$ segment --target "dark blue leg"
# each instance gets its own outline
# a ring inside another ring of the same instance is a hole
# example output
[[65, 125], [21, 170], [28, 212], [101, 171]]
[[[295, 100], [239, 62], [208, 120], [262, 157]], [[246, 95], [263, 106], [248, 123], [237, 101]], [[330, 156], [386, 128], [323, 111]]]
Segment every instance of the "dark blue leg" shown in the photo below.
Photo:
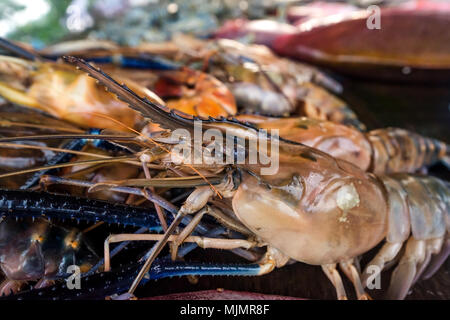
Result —
[[150, 271], [143, 281], [154, 280], [168, 277], [192, 275], [205, 276], [256, 276], [263, 273], [264, 269], [260, 264], [220, 264], [198, 263], [190, 263], [174, 261], [163, 261], [157, 263], [155, 262]]
[[[83, 56], [85, 57], [81, 57], [88, 62], [91, 62], [97, 64], [115, 64], [123, 68], [130, 68], [151, 70], [158, 71], [175, 70], [179, 69], [181, 65], [177, 63], [164, 58], [148, 54], [140, 54], [135, 56], [119, 55], [114, 56], [108, 55], [93, 57]], [[46, 55], [46, 59], [56, 60], [60, 58], [60, 56], [52, 55]]]
[[[219, 276], [223, 275], [232, 276], [253, 276], [260, 275], [263, 270], [260, 264], [217, 264], [195, 263], [189, 263], [178, 261], [172, 261], [167, 257], [154, 263], [148, 274], [143, 280], [144, 282], [150, 279], [154, 280], [168, 277], [188, 275], [194, 275], [203, 276], [210, 275]], [[197, 244], [193, 243], [188, 243], [179, 248], [178, 255], [179, 257], [183, 257], [197, 247]], [[210, 237], [216, 237], [221, 235], [226, 231], [224, 227], [218, 227], [211, 230], [203, 235]]]
[[[132, 264], [113, 269], [111, 272], [105, 272], [87, 276], [81, 278], [81, 288], [76, 290], [71, 290], [67, 288], [66, 281], [62, 281], [50, 287], [21, 292], [20, 294], [0, 298], [0, 300], [67, 300], [104, 299], [109, 296], [122, 293], [127, 291], [143, 264]], [[264, 268], [257, 264], [215, 264], [175, 262], [157, 259], [151, 268], [150, 273], [150, 280], [159, 279], [167, 277], [192, 275], [239, 276], [259, 276]], [[144, 283], [149, 280], [146, 276], [141, 283]]]
[[166, 59], [159, 57], [147, 54], [141, 54], [138, 56], [125, 56], [121, 55], [115, 56], [107, 56], [85, 59], [89, 62], [93, 62], [99, 64], [109, 63], [113, 63], [121, 67], [126, 68], [131, 68], [153, 70], [157, 71], [170, 70], [175, 70], [180, 68], [180, 65]]

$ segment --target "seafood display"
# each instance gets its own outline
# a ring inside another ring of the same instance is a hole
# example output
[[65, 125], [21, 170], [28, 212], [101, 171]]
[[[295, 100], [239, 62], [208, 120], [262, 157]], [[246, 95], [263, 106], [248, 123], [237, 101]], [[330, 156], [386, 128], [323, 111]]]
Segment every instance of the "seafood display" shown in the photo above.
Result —
[[[345, 35], [348, 25], [361, 23], [364, 4], [326, 3], [322, 2], [258, 5], [250, 1], [231, 11], [230, 3], [214, 2], [193, 14], [194, 6], [176, 1], [146, 16], [142, 13], [134, 18], [141, 23], [150, 19], [150, 31], [130, 34], [130, 39], [123, 38], [123, 32], [98, 34], [103, 30], [119, 30], [109, 25], [118, 14], [96, 4], [97, 15], [111, 15], [106, 23], [99, 18], [96, 40], [88, 39], [63, 41], [39, 50], [19, 42], [0, 39], [0, 300], [129, 300], [161, 296], [158, 279], [180, 276], [192, 285], [209, 276], [248, 278], [266, 277], [292, 267], [318, 269], [323, 273], [313, 281], [324, 282], [330, 296], [312, 295], [313, 299], [410, 299], [412, 290], [428, 279], [444, 277], [443, 289], [431, 296], [449, 300], [448, 257], [450, 253], [450, 141], [397, 126], [374, 127], [367, 124], [357, 100], [348, 103], [342, 76], [321, 68], [325, 66], [348, 74], [348, 65], [369, 65], [375, 70], [399, 65], [445, 72], [450, 53], [441, 42], [418, 51], [412, 41], [401, 51], [391, 50], [367, 40], [365, 51], [358, 46], [362, 39]], [[426, 19], [442, 9], [441, 22], [448, 18], [445, 4], [423, 4], [379, 2], [388, 27], [406, 20]], [[246, 295], [256, 296], [278, 297], [280, 292], [263, 291]], [[215, 12], [228, 7], [230, 21]], [[263, 23], [273, 13], [284, 18]], [[118, 12], [130, 5], [126, 0], [117, 7]], [[209, 24], [201, 17], [213, 13]], [[151, 34], [156, 25], [164, 32]], [[332, 24], [336, 33], [326, 31]]]

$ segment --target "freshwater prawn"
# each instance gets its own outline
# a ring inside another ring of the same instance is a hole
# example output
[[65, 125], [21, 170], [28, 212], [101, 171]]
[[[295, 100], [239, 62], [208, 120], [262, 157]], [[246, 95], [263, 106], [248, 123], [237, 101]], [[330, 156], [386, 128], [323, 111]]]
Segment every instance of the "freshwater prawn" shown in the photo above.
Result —
[[[230, 169], [225, 180], [212, 188], [208, 186], [199, 187], [188, 197], [171, 224], [152, 249], [143, 267], [127, 293], [132, 296], [136, 288], [167, 241], [172, 240], [178, 245], [186, 238], [194, 226], [189, 226], [176, 238], [171, 237], [182, 218], [195, 213], [193, 221], [199, 221], [211, 197], [218, 196], [231, 200], [234, 214], [231, 218], [251, 231], [253, 236], [235, 246], [250, 248], [257, 246], [267, 246], [267, 252], [259, 263], [260, 269], [258, 274], [264, 274], [286, 264], [290, 259], [320, 266], [333, 284], [339, 299], [345, 299], [346, 295], [337, 266], [341, 269], [354, 285], [358, 298], [363, 299], [369, 298], [364, 289], [367, 270], [360, 274], [354, 260], [386, 239], [386, 243], [369, 265], [377, 265], [380, 273], [386, 262], [395, 258], [406, 241], [406, 249], [393, 275], [388, 293], [389, 298], [403, 299], [411, 286], [423, 273], [434, 255], [441, 264], [448, 255], [448, 221], [450, 193], [447, 185], [437, 178], [416, 176], [407, 174], [378, 176], [366, 172], [348, 162], [334, 158], [322, 152], [304, 145], [280, 139], [279, 150], [275, 152], [279, 159], [280, 171], [273, 175], [260, 174], [261, 164], [246, 163], [222, 167]], [[77, 58], [65, 57], [66, 61], [74, 64], [104, 84], [111, 91], [126, 101], [145, 118], [158, 123], [166, 129], [175, 130], [181, 127], [191, 131], [194, 119], [142, 99], [128, 88], [120, 85], [108, 76]], [[247, 126], [238, 122], [211, 119], [202, 121], [203, 128], [213, 128], [220, 131], [231, 130], [235, 136], [256, 139]], [[117, 183], [122, 186], [152, 186], [151, 178]], [[227, 242], [210, 240], [205, 246], [228, 249], [234, 247]], [[133, 240], [131, 236], [121, 238]], [[112, 181], [108, 186], [115, 185]]]

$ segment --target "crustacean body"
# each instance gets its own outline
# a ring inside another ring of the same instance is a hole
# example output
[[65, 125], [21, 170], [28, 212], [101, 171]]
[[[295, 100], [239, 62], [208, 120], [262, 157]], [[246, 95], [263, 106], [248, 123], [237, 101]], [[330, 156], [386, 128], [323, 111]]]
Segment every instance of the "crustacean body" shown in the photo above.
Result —
[[440, 161], [448, 165], [450, 149], [446, 143], [406, 130], [398, 128], [385, 128], [373, 130], [364, 133], [352, 127], [331, 122], [305, 118], [286, 118], [282, 119], [248, 115], [238, 115], [236, 119], [256, 124], [257, 128], [268, 130], [277, 129], [281, 137], [292, 141], [299, 142], [327, 153], [336, 158], [348, 161], [364, 170], [380, 174], [403, 172], [413, 173], [425, 167], [430, 166]]
[[[408, 176], [381, 176], [382, 182], [371, 176], [360, 176], [346, 172], [340, 176], [336, 174], [327, 179], [315, 170], [303, 175], [295, 169], [301, 181], [290, 180], [287, 185], [297, 183], [297, 187], [289, 193], [279, 193], [280, 186], [261, 181], [252, 177], [242, 182], [233, 200], [233, 208], [240, 221], [265, 241], [293, 259], [311, 264], [320, 265], [335, 286], [339, 298], [346, 298], [342, 283], [335, 268], [337, 263], [353, 283], [359, 298], [366, 297], [362, 289], [369, 274], [367, 270], [361, 283], [353, 260], [379, 243], [386, 237], [387, 241], [374, 260], [366, 265], [368, 271], [375, 265], [378, 273], [383, 269], [384, 263], [392, 260], [397, 256], [405, 240], [407, 248], [392, 278], [387, 297], [393, 299], [403, 299], [411, 286], [426, 268], [432, 255], [441, 252], [448, 257], [448, 221], [450, 193], [447, 186], [437, 178]], [[307, 182], [315, 179], [321, 181], [316, 185]]]
[[[135, 145], [127, 151], [139, 150], [126, 157], [109, 157], [101, 162], [116, 161], [122, 166], [132, 162], [174, 172], [155, 179], [145, 174], [145, 178], [130, 179], [136, 172], [122, 176], [108, 175], [108, 167], [96, 169], [95, 173], [84, 170], [93, 157], [106, 155], [90, 150], [84, 159], [80, 157], [70, 165], [75, 169], [63, 173], [70, 178], [43, 177], [41, 184], [65, 184], [87, 187], [89, 191], [116, 201], [111, 192], [127, 193], [146, 198], [175, 215], [173, 219], [167, 216], [170, 226], [163, 227], [165, 234], [121, 234], [108, 237], [105, 243], [105, 271], [111, 267], [109, 243], [132, 240], [158, 241], [129, 290], [131, 295], [147, 271], [158, 279], [152, 264], [166, 242], [173, 242], [171, 253], [173, 260], [180, 256], [178, 246], [184, 242], [191, 242], [205, 248], [244, 249], [251, 254], [254, 248], [267, 246], [267, 252], [256, 264], [236, 269], [222, 267], [219, 274], [248, 275], [260, 275], [282, 266], [290, 260], [321, 266], [335, 287], [339, 298], [345, 298], [346, 294], [337, 268], [338, 264], [354, 285], [358, 298], [369, 298], [364, 289], [374, 269], [379, 274], [386, 263], [401, 256], [387, 293], [389, 298], [404, 298], [409, 288], [422, 275], [429, 276], [448, 256], [448, 212], [449, 194], [448, 185], [436, 178], [410, 175], [375, 175], [365, 171], [372, 167], [360, 168], [347, 161], [338, 159], [318, 150], [296, 142], [290, 137], [282, 137], [278, 142], [270, 136], [260, 137], [261, 132], [242, 122], [223, 118], [206, 120], [191, 116], [141, 98], [128, 88], [119, 84], [96, 69], [74, 58], [69, 59], [89, 73], [141, 114], [142, 118], [154, 121], [166, 130], [184, 129], [188, 133], [195, 130], [195, 121], [200, 121], [204, 130], [211, 129], [250, 141], [267, 142], [265, 150], [254, 150], [250, 145], [242, 149], [233, 147], [228, 152], [236, 159], [243, 155], [245, 161], [235, 164], [217, 163], [218, 157], [207, 156], [199, 163], [192, 164], [189, 158], [181, 158], [181, 162], [174, 163], [173, 152], [180, 143], [192, 147], [186, 133], [176, 138], [165, 135], [83, 135], [89, 139], [118, 139], [122, 137]], [[359, 139], [370, 145], [374, 141], [354, 129], [328, 125], [319, 121], [302, 119], [298, 129], [311, 128], [309, 139], [314, 140], [315, 132], [325, 129], [325, 136], [334, 139], [336, 134], [348, 135], [354, 145]], [[157, 187], [184, 187], [196, 187], [179, 210], [156, 196], [150, 188]], [[219, 237], [209, 234], [210, 230], [196, 231], [204, 214], [213, 216], [227, 228], [241, 235]], [[269, 165], [250, 162], [251, 152], [267, 153], [271, 159], [279, 159], [279, 170], [270, 174], [261, 171]], [[356, 259], [384, 241], [384, 246], [362, 274], [358, 269]], [[393, 166], [399, 159], [389, 158], [383, 172], [410, 170], [405, 159], [403, 166]], [[441, 152], [433, 153], [442, 147], [425, 147], [432, 153], [421, 156], [412, 156], [415, 165], [418, 158], [432, 158]], [[189, 217], [179, 235], [173, 234], [178, 223]], [[195, 274], [208, 274], [202, 268], [190, 270]], [[213, 202], [222, 197], [223, 208]], [[293, 124], [286, 122], [282, 127], [287, 129]], [[15, 137], [8, 137], [0, 142], [11, 141]], [[27, 140], [26, 136], [15, 138], [20, 141]], [[87, 179], [91, 181], [73, 180], [69, 178]], [[405, 253], [400, 251], [406, 241]], [[212, 146], [207, 143], [202, 146], [207, 149]], [[334, 151], [332, 142], [328, 151]], [[413, 149], [413, 153], [425, 149]], [[96, 210], [90, 211], [101, 217]]]
[[[165, 104], [155, 94], [153, 99], [141, 98], [142, 93], [123, 85], [78, 58], [64, 58], [91, 75], [98, 90], [106, 85], [108, 98], [131, 107], [137, 119], [152, 121], [163, 130], [157, 131], [150, 125], [140, 132], [131, 124], [111, 114], [107, 115], [114, 125], [105, 130], [84, 131], [74, 127], [45, 128], [40, 122], [24, 124], [17, 120], [1, 123], [3, 129], [10, 125], [50, 130], [50, 134], [12, 134], [0, 139], [0, 143], [12, 149], [7, 143], [56, 139], [76, 139], [77, 147], [50, 148], [42, 144], [42, 150], [57, 152], [54, 165], [35, 167], [35, 163], [7, 170], [0, 178], [40, 171], [38, 176], [22, 185], [20, 189], [44, 188], [59, 190], [60, 184], [84, 188], [83, 194], [116, 202], [136, 203], [153, 202], [159, 218], [151, 215], [152, 225], [141, 219], [148, 210], [124, 207], [119, 210], [110, 204], [77, 199], [86, 212], [75, 213], [68, 198], [44, 196], [54, 202], [41, 204], [32, 191], [17, 192], [1, 190], [0, 212], [7, 216], [60, 214], [63, 219], [78, 215], [89, 221], [120, 223], [142, 227], [134, 233], [112, 234], [106, 238], [104, 246], [104, 271], [111, 270], [111, 243], [137, 240], [158, 241], [140, 260], [146, 263], [132, 265], [125, 281], [115, 291], [105, 285], [105, 293], [121, 293], [129, 286], [128, 294], [119, 298], [131, 297], [143, 278], [151, 279], [178, 274], [199, 274], [262, 275], [293, 260], [321, 267], [335, 287], [339, 299], [347, 298], [337, 266], [353, 283], [358, 299], [370, 298], [364, 288], [372, 277], [379, 275], [390, 262], [399, 258], [386, 296], [398, 299], [404, 298], [412, 285], [421, 277], [429, 277], [445, 260], [449, 254], [448, 235], [449, 189], [446, 183], [436, 178], [395, 172], [413, 172], [438, 160], [446, 160], [448, 150], [446, 144], [397, 129], [388, 129], [363, 133], [353, 128], [317, 119], [267, 119], [247, 116], [257, 127], [225, 117], [233, 113], [233, 96], [229, 95], [220, 81], [206, 74], [188, 69], [158, 71], [151, 88], [169, 101]], [[224, 50], [226, 54], [216, 56], [244, 61], [248, 70], [238, 70], [239, 64], [224, 64], [223, 69], [243, 86], [246, 79], [263, 82], [282, 97], [290, 92], [281, 92], [270, 67], [271, 55], [254, 54], [254, 59], [243, 59], [237, 46], [237, 52]], [[208, 268], [191, 264], [183, 269], [176, 260], [185, 254], [183, 243], [206, 248], [227, 249], [255, 263], [236, 267], [223, 266]], [[26, 63], [6, 56], [5, 78], [13, 91], [4, 91], [22, 105], [34, 97], [15, 92], [27, 75]], [[196, 188], [175, 198], [186, 200], [180, 209], [163, 198], [169, 189]], [[377, 255], [360, 272], [358, 262], [360, 256], [379, 245], [383, 245]], [[199, 55], [220, 80], [220, 65], [223, 61]], [[90, 79], [84, 73], [62, 63], [34, 62], [38, 66], [54, 65]], [[167, 242], [170, 242], [171, 263], [155, 259]], [[195, 153], [202, 151], [200, 162], [193, 162], [189, 155], [176, 153], [181, 145]], [[121, 150], [117, 153], [99, 149], [99, 141], [106, 141]], [[30, 234], [45, 225], [39, 222], [26, 228]], [[220, 144], [224, 134], [231, 136], [232, 146]], [[21, 278], [7, 272], [9, 280], [28, 280], [22, 271]], [[263, 132], [280, 128], [280, 139]], [[3, 260], [16, 259], [21, 253], [7, 253]], [[70, 160], [58, 156], [67, 152], [78, 155]], [[196, 127], [200, 123], [200, 130], [200, 145], [195, 141]], [[56, 177], [46, 170], [64, 167]], [[141, 221], [136, 224], [132, 213], [139, 210]], [[15, 284], [7, 283], [4, 290], [19, 289]], [[45, 270], [31, 279], [45, 278]], [[39, 288], [38, 294], [48, 295], [49, 291]], [[269, 174], [265, 169], [271, 169], [275, 161], [278, 165]], [[114, 74], [132, 71], [112, 69]], [[133, 133], [114, 133], [119, 128]], [[212, 215], [214, 224], [202, 217]], [[5, 223], [11, 233], [18, 229]], [[163, 230], [164, 234], [145, 233]], [[32, 146], [19, 144], [25, 150]], [[251, 162], [254, 154], [259, 161]], [[24, 251], [36, 248], [29, 245]], [[269, 164], [262, 159], [269, 156]], [[261, 247], [267, 249], [261, 256]], [[100, 268], [92, 268], [91, 274]]]
[[[131, 295], [166, 241], [175, 241], [178, 245], [190, 234], [186, 231], [174, 238], [170, 235], [184, 216], [196, 213], [194, 220], [199, 220], [208, 208], [207, 203], [216, 193], [231, 200], [234, 216], [228, 218], [235, 221], [234, 226], [244, 225], [253, 235], [249, 240], [231, 243], [219, 239], [200, 243], [205, 247], [221, 248], [267, 246], [267, 253], [261, 261], [259, 274], [263, 274], [285, 264], [290, 259], [321, 266], [335, 287], [339, 298], [347, 298], [337, 268], [337, 263], [354, 285], [358, 298], [368, 298], [354, 260], [386, 239], [385, 246], [367, 267], [378, 266], [377, 272], [381, 272], [385, 262], [394, 259], [407, 239], [406, 249], [394, 273], [388, 293], [389, 298], [404, 298], [410, 287], [426, 268], [433, 254], [442, 254], [438, 260], [446, 259], [448, 252], [448, 221], [450, 195], [447, 185], [437, 178], [408, 175], [377, 176], [366, 172], [346, 161], [336, 159], [318, 150], [299, 144], [281, 139], [278, 149], [273, 149], [274, 139], [264, 139], [270, 146], [270, 155], [278, 159], [280, 169], [272, 174], [263, 173], [261, 163], [251, 164], [248, 153], [255, 150], [248, 149], [245, 162], [227, 167], [232, 169], [225, 180], [211, 188], [207, 186], [199, 187], [188, 197], [164, 235], [158, 241], [129, 291]], [[105, 74], [76, 58], [66, 57], [68, 61], [76, 65], [101, 82], [146, 118], [156, 122], [167, 129], [173, 130], [182, 127], [192, 131], [194, 119], [182, 114], [171, 112], [166, 108], [141, 99], [129, 89], [120, 85]], [[256, 139], [257, 133], [242, 123], [224, 120], [206, 120], [201, 122], [206, 129], [213, 128], [220, 131], [231, 131], [235, 137], [246, 137], [250, 140]], [[152, 186], [151, 178], [124, 182], [111, 182], [106, 185], [133, 186]], [[146, 234], [138, 237], [130, 236], [129, 240], [157, 239]], [[120, 239], [127, 239], [125, 234]]]

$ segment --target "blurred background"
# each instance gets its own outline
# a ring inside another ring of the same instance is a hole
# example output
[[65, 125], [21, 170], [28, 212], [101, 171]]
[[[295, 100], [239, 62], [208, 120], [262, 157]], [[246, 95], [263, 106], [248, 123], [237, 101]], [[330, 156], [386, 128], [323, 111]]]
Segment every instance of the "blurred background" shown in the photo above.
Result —
[[[286, 20], [286, 12], [288, 7], [310, 3], [314, 1], [274, 0], [192, 0], [186, 1], [148, 0], [3, 0], [0, 3], [0, 36], [29, 43], [38, 49], [50, 44], [66, 40], [82, 38], [105, 39], [124, 45], [134, 46], [144, 41], [158, 42], [170, 39], [171, 35], [177, 32], [189, 33], [202, 37], [206, 36], [228, 19], [239, 18], [257, 19], [266, 18], [277, 20], [282, 22]], [[343, 2], [364, 8], [372, 4], [390, 5], [389, 3], [399, 3], [403, 0], [390, 1], [374, 0], [351, 0], [347, 1], [320, 1], [324, 2]]]

